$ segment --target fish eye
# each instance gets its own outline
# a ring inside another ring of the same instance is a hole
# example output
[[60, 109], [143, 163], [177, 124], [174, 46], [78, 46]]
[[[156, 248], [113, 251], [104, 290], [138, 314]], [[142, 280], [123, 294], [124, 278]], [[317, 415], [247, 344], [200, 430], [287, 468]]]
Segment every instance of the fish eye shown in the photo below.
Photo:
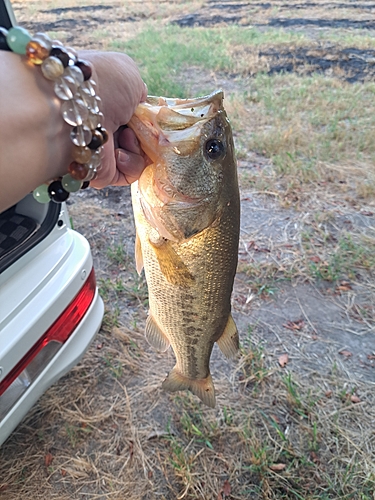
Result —
[[205, 146], [205, 150], [206, 154], [210, 159], [214, 160], [218, 159], [224, 155], [225, 149], [223, 144], [220, 140], [216, 139], [210, 139], [206, 142]]

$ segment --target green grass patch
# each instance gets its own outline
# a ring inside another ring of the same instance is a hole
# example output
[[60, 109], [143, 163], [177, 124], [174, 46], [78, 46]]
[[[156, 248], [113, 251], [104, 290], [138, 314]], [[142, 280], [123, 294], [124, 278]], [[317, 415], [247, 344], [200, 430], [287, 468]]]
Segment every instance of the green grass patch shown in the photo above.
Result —
[[355, 279], [359, 270], [363, 270], [373, 272], [375, 269], [375, 257], [372, 245], [368, 242], [363, 241], [359, 242], [354, 241], [350, 234], [341, 236], [335, 248], [328, 254], [326, 259], [323, 259], [317, 262], [310, 262], [309, 266], [311, 274], [316, 278], [332, 282], [336, 282], [341, 279]]
[[266, 34], [253, 28], [246, 28], [239, 30], [235, 25], [223, 28], [181, 28], [169, 25], [158, 29], [149, 27], [131, 40], [125, 41], [114, 40], [109, 44], [110, 49], [124, 51], [136, 60], [142, 70], [142, 75], [148, 86], [150, 94], [163, 95], [174, 97], [185, 97], [189, 82], [187, 78], [181, 81], [180, 76], [181, 70], [193, 66], [197, 66], [210, 70], [232, 71], [241, 69], [239, 65], [240, 60], [232, 55], [235, 50], [244, 50], [248, 47], [258, 46], [268, 42], [277, 44], [294, 42], [305, 39], [302, 35], [288, 33], [283, 30], [271, 30]]
[[[226, 105], [233, 123], [240, 157], [244, 157], [247, 150], [254, 150], [272, 159], [277, 174], [297, 176], [302, 182], [321, 178], [327, 164], [357, 165], [361, 178], [366, 178], [360, 192], [366, 198], [374, 193], [375, 177], [374, 165], [375, 147], [372, 131], [375, 127], [375, 114], [374, 110], [375, 84], [371, 82], [351, 84], [323, 76], [269, 75], [259, 73], [248, 81], [247, 90], [241, 93], [233, 92], [227, 96]], [[255, 64], [251, 60], [254, 54], [254, 48], [289, 45], [304, 45], [308, 42], [303, 35], [278, 29], [270, 29], [266, 33], [250, 27], [238, 29], [237, 25], [220, 28], [182, 28], [170, 25], [158, 29], [148, 27], [134, 38], [126, 41], [117, 40], [111, 41], [110, 48], [127, 52], [140, 64], [143, 77], [148, 85], [150, 94], [185, 97], [192, 84], [200, 84], [189, 79], [190, 71], [194, 80], [193, 68], [240, 74], [246, 74], [246, 68]], [[207, 82], [203, 82], [202, 90], [207, 91]]]
[[280, 75], [272, 77], [258, 74], [253, 83], [249, 96], [245, 98], [245, 102], [255, 102], [257, 107], [258, 127], [250, 138], [248, 146], [274, 158], [276, 166], [280, 173], [288, 173], [295, 170], [300, 171], [303, 176], [310, 176], [319, 162], [360, 161], [375, 161], [375, 147], [371, 131], [375, 125], [374, 105], [375, 87], [374, 83], [346, 84], [322, 76], [300, 77], [293, 75]]

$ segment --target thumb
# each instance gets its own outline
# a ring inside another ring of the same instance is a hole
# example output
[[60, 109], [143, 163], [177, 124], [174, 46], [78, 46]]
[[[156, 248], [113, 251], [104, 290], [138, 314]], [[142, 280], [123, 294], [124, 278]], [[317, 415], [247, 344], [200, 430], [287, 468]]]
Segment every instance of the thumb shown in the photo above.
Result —
[[119, 148], [115, 151], [117, 171], [119, 177], [116, 183], [118, 185], [125, 185], [130, 184], [136, 181], [140, 176], [142, 172], [145, 167], [145, 161], [143, 156], [133, 152]]

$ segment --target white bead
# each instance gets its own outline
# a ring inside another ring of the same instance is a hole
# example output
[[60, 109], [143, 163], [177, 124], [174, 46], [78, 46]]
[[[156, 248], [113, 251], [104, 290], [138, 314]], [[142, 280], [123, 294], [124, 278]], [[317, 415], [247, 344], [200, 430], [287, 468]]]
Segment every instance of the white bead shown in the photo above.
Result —
[[66, 123], [73, 126], [81, 126], [86, 119], [87, 121], [89, 111], [84, 102], [80, 100], [71, 99], [64, 102], [61, 107], [62, 115]]
[[76, 82], [72, 77], [68, 76], [63, 76], [56, 79], [54, 89], [56, 95], [62, 100], [69, 100], [73, 98], [77, 91], [78, 86]]
[[83, 126], [77, 126], [73, 128], [70, 135], [71, 137], [72, 142], [77, 146], [86, 146], [91, 142], [92, 138], [92, 133], [90, 129], [86, 126], [85, 125]]
[[50, 80], [55, 80], [60, 77], [64, 72], [64, 67], [62, 63], [58, 58], [51, 56], [45, 59], [41, 65], [41, 70], [45, 78], [49, 79]]
[[69, 66], [65, 68], [64, 75], [65, 76], [69, 76], [73, 78], [79, 86], [84, 82], [84, 77], [82, 71], [76, 66]]

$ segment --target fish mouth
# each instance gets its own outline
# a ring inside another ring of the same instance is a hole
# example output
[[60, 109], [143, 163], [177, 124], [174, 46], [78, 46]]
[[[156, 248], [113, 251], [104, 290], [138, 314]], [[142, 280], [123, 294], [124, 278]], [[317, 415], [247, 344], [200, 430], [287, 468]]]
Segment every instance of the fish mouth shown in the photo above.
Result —
[[223, 111], [223, 93], [220, 89], [207, 96], [191, 99], [175, 99], [160, 97], [148, 96], [147, 101], [138, 105], [133, 116], [127, 125], [135, 132], [143, 150], [153, 163], [147, 166], [138, 180], [138, 193], [143, 212], [148, 222], [165, 238], [172, 241], [179, 241], [187, 238], [190, 232], [180, 229], [182, 214], [196, 212], [207, 204], [207, 194], [200, 193], [195, 196], [191, 192], [187, 195], [177, 188], [168, 174], [168, 167], [174, 156], [187, 157], [194, 154], [201, 145], [204, 125]]
[[175, 99], [152, 96], [148, 96], [146, 101], [138, 106], [128, 125], [135, 133], [140, 142], [143, 149], [152, 162], [157, 162], [162, 148], [171, 148], [177, 155], [188, 156], [197, 147], [202, 126], [216, 115], [220, 109], [223, 109], [223, 90], [218, 90], [206, 96], [190, 99]]

